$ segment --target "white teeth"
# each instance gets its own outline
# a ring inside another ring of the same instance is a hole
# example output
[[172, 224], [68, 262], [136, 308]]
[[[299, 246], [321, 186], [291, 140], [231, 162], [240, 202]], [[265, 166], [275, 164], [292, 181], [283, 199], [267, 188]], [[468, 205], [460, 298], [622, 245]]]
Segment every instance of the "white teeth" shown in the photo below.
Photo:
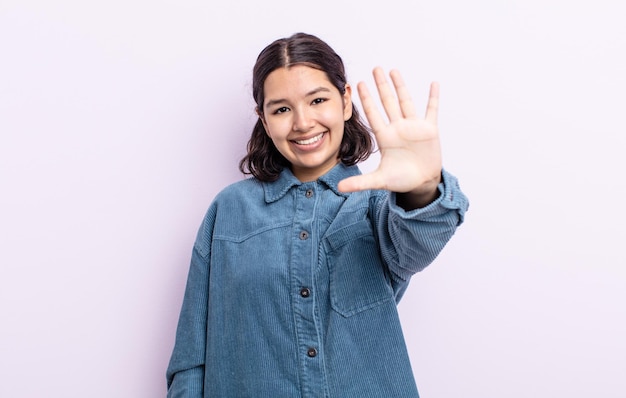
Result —
[[319, 135], [306, 140], [296, 140], [295, 142], [300, 145], [309, 145], [314, 143], [322, 139], [324, 133], [319, 134]]

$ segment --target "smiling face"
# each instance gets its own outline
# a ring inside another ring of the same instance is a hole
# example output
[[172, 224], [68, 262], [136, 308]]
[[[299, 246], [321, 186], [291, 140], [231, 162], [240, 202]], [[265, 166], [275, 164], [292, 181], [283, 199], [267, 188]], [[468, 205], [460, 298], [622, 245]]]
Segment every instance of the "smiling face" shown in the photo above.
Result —
[[338, 163], [339, 149], [343, 138], [344, 122], [352, 116], [351, 88], [348, 84], [343, 95], [328, 79], [325, 72], [303, 65], [277, 68], [268, 75], [264, 83], [265, 100], [263, 106], [261, 119], [267, 133], [280, 153], [290, 162], [293, 174], [301, 181], [314, 181], [328, 171]]

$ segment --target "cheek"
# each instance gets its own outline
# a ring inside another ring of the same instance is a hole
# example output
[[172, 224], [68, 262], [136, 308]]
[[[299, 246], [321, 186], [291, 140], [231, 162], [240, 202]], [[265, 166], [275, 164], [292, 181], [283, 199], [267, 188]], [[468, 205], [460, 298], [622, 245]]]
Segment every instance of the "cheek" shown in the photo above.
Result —
[[267, 135], [273, 140], [282, 138], [286, 137], [288, 132], [287, 127], [287, 123], [283, 120], [273, 120], [268, 122], [264, 123], [265, 130]]
[[338, 126], [343, 126], [346, 120], [345, 115], [344, 108], [342, 107], [339, 109], [335, 109], [332, 113], [332, 114], [329, 113], [326, 117], [327, 122], [331, 125]]
[[319, 123], [329, 127], [338, 124], [341, 118], [342, 122], [342, 116], [343, 110], [342, 108], [332, 107], [329, 106], [319, 110], [315, 114], [314, 118]]

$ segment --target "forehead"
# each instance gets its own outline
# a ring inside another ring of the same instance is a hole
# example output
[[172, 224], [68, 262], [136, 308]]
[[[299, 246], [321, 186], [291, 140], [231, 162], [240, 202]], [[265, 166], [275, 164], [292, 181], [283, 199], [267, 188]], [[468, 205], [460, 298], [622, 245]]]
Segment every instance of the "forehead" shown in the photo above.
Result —
[[320, 87], [331, 88], [335, 88], [328, 78], [325, 72], [305, 65], [295, 65], [288, 67], [281, 67], [271, 72], [267, 77], [264, 83], [265, 96], [268, 100], [272, 100], [280, 98], [286, 98], [294, 96], [304, 96], [313, 89]]

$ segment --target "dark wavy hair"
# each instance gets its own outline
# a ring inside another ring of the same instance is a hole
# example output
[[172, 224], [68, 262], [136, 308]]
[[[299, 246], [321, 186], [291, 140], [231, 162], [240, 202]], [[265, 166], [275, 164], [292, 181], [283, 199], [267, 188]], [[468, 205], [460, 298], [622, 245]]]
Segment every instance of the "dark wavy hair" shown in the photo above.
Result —
[[[329, 80], [339, 91], [343, 96], [347, 81], [343, 62], [339, 55], [326, 43], [317, 37], [309, 34], [297, 33], [289, 37], [276, 40], [262, 50], [258, 57], [253, 70], [252, 94], [256, 104], [259, 116], [247, 145], [247, 153], [239, 163], [239, 168], [243, 174], [250, 174], [262, 181], [270, 182], [277, 180], [284, 167], [290, 167], [290, 163], [276, 148], [267, 133], [261, 120], [265, 96], [264, 89], [264, 83], [269, 74], [278, 68], [299, 65], [305, 65], [325, 72]], [[352, 103], [352, 115], [344, 124], [344, 133], [339, 152], [339, 158], [345, 165], [353, 165], [368, 158], [373, 150], [373, 144], [369, 127], [362, 120], [356, 108]]]

